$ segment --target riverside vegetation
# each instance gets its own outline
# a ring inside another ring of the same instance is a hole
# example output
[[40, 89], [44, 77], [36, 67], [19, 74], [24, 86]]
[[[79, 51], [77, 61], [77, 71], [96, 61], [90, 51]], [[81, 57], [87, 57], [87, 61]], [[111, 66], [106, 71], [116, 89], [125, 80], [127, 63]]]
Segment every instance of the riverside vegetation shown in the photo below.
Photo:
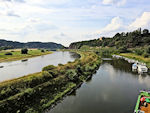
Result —
[[60, 64], [57, 66], [50, 65], [43, 68], [42, 72], [32, 74], [19, 78], [7, 81], [0, 83], [0, 111], [4, 113], [24, 113], [22, 112], [29, 113], [37, 113], [42, 112], [54, 104], [69, 92], [76, 88], [80, 84], [93, 74], [98, 69], [101, 62], [100, 58], [96, 53], [92, 52], [87, 52], [77, 51], [77, 52], [81, 57], [73, 62], [68, 62], [66, 65]]
[[30, 49], [28, 50], [28, 54], [22, 54], [20, 49], [12, 49], [10, 50], [4, 50], [0, 51], [0, 62], [9, 61], [20, 60], [25, 58], [29, 58], [33, 57], [38, 56], [49, 54], [53, 53], [50, 51], [44, 51], [43, 53], [43, 50], [37, 49]]
[[93, 51], [98, 52], [102, 55], [109, 55], [116, 54], [120, 55], [137, 60], [138, 60], [141, 62], [142, 62], [146, 63], [150, 70], [150, 34], [148, 29], [141, 30], [141, 28], [138, 29], [132, 32], [127, 32], [117, 33], [112, 37], [102, 37], [97, 39], [86, 41], [75, 42], [70, 44], [69, 48], [72, 49], [81, 49], [87, 51]]

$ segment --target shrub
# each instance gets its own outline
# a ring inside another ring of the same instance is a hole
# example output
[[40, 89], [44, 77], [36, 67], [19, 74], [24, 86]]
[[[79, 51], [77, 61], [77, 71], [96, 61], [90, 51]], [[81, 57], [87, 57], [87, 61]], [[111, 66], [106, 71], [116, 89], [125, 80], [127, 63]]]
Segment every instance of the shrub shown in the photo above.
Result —
[[49, 73], [54, 77], [56, 77], [58, 75], [58, 71], [54, 70], [48, 70]]
[[22, 50], [21, 48], [21, 54], [28, 54], [28, 49], [27, 48], [23, 48]]
[[75, 70], [71, 69], [67, 71], [66, 74], [67, 78], [72, 81], [77, 79], [77, 74]]
[[42, 48], [41, 52], [45, 52]]
[[44, 78], [53, 78], [52, 74], [51, 74], [47, 71], [42, 71], [42, 74]]
[[58, 66], [63, 66], [63, 64], [58, 64]]
[[150, 46], [146, 49], [146, 53], [150, 54]]
[[8, 53], [5, 53], [5, 55], [14, 55], [10, 52], [6, 52]]
[[135, 52], [137, 55], [141, 55], [145, 52], [144, 51], [140, 49], [136, 49]]
[[83, 70], [83, 68], [79, 65], [77, 65], [76, 70], [78, 74], [82, 74]]
[[45, 67], [42, 69], [42, 71], [46, 71], [55, 69], [56, 67], [53, 65], [49, 65]]
[[148, 58], [149, 56], [149, 54], [147, 53], [145, 53], [143, 54], [144, 58]]
[[28, 109], [25, 113], [39, 113], [39, 112], [35, 110], [32, 108]]
[[128, 52], [128, 51], [126, 47], [120, 47], [119, 50], [120, 53], [124, 53]]

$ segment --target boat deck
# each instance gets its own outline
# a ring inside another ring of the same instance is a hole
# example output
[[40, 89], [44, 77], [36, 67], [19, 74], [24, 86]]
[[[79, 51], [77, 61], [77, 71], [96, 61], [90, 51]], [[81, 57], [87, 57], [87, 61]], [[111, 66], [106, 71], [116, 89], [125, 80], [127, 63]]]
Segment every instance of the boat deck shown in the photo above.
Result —
[[146, 113], [150, 113], [150, 104], [148, 104], [147, 107], [141, 106], [140, 109]]

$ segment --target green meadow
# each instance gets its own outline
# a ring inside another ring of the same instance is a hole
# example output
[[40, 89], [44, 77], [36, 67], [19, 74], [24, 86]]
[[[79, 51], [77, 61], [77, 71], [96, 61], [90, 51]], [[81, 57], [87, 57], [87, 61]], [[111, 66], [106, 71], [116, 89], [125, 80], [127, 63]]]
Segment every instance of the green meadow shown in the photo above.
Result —
[[[19, 49], [12, 49], [10, 50], [6, 50], [0, 51], [0, 62], [10, 61], [19, 60], [27, 58], [31, 58], [32, 57], [44, 55], [49, 54], [53, 53], [50, 51], [41, 52], [41, 50], [35, 49], [30, 49], [28, 50], [28, 54], [21, 54], [21, 50]], [[4, 55], [7, 53], [12, 53], [12, 55]]]

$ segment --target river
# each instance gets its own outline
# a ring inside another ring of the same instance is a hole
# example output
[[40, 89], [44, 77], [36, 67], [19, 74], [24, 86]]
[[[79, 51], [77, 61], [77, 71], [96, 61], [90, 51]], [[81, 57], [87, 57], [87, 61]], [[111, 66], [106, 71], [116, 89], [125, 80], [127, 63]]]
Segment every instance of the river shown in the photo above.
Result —
[[77, 58], [78, 58], [80, 57], [76, 54], [71, 52], [54, 52], [54, 53], [46, 55], [30, 58], [26, 61], [24, 62], [20, 61], [22, 60], [17, 61], [13, 61], [9, 62], [0, 63], [0, 66], [5, 66], [2, 68], [0, 68], [0, 82], [7, 80], [16, 78], [21, 77], [25, 75], [31, 74], [32, 73], [39, 72], [43, 69], [42, 68], [48, 65], [54, 65], [56, 66], [61, 63], [61, 64], [65, 64], [69, 61], [73, 61]]
[[65, 97], [52, 109], [48, 111], [45, 112], [48, 113], [133, 113], [139, 92], [139, 90], [144, 89], [149, 89], [150, 87], [150, 76], [148, 75], [138, 75], [137, 73], [133, 73], [131, 68], [131, 64], [130, 64], [126, 61], [119, 59], [106, 59], [101, 65], [97, 72], [92, 77], [90, 80], [82, 84], [80, 88], [78, 88], [75, 92], [70, 95]]

